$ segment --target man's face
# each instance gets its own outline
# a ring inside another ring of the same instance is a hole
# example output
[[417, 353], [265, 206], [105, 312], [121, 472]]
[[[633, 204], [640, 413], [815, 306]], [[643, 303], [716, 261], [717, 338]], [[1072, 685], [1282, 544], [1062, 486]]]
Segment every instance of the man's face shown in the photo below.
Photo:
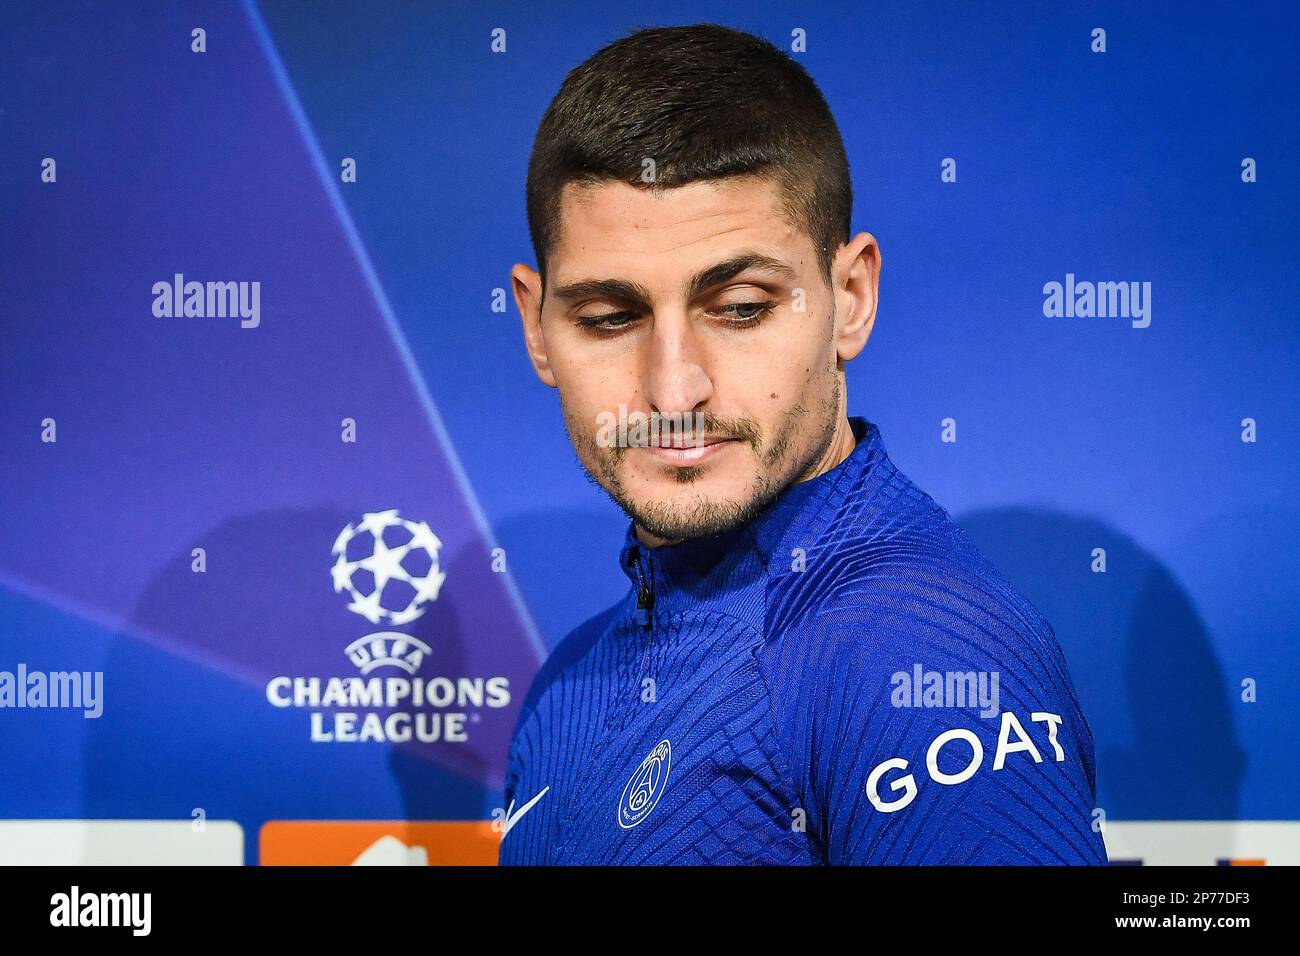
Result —
[[[515, 284], [534, 362], [542, 379], [558, 388], [567, 430], [583, 468], [651, 537], [663, 542], [725, 532], [746, 523], [790, 484], [816, 473], [845, 419], [842, 377], [843, 342], [836, 323], [837, 298], [821, 273], [811, 237], [783, 216], [778, 185], [773, 179], [751, 175], [654, 192], [618, 182], [566, 186], [562, 196], [560, 234], [550, 256], [547, 286], [540, 306]], [[841, 302], [846, 311], [862, 304], [846, 293]]]

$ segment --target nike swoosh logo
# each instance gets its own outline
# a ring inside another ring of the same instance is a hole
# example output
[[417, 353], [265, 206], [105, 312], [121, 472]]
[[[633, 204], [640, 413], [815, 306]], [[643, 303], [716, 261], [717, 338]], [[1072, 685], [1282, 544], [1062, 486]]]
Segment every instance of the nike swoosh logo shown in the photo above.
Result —
[[502, 841], [519, 820], [550, 790], [548, 785], [515, 812], [513, 798], [506, 812], [506, 816], [501, 837]]

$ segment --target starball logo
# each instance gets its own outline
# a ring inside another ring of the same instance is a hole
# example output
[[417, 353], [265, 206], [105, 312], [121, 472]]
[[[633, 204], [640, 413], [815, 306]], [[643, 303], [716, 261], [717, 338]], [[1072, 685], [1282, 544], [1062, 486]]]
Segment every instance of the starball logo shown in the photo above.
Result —
[[[388, 629], [358, 636], [344, 647], [344, 655], [356, 670], [355, 674], [328, 676], [276, 676], [266, 686], [267, 701], [276, 708], [309, 708], [310, 740], [318, 743], [415, 742], [426, 743], [463, 743], [469, 739], [469, 726], [482, 708], [499, 709], [510, 705], [511, 695], [508, 678], [500, 676], [450, 676], [422, 673], [436, 652], [428, 642], [401, 631]], [[357, 524], [350, 523], [337, 535], [330, 553], [335, 557], [330, 573], [334, 591], [350, 597], [346, 608], [371, 623], [398, 627], [420, 619], [438, 598], [447, 577], [440, 564], [441, 541], [426, 522], [404, 519], [396, 509], [366, 513]]]
[[[338, 536], [332, 549], [336, 559], [331, 572], [335, 592], [348, 592], [352, 600], [346, 607], [371, 623], [406, 624], [423, 615], [428, 604], [436, 600], [446, 577], [439, 568], [440, 541], [425, 522], [415, 522], [404, 519], [394, 510], [366, 514], [358, 525], [348, 524]], [[387, 586], [392, 580], [409, 585], [408, 597], [403, 606], [396, 609], [385, 607], [382, 602]], [[349, 547], [355, 542], [370, 545], [364, 556], [349, 560]], [[404, 540], [391, 545], [385, 538], [390, 529], [404, 533]], [[358, 585], [359, 572], [366, 572], [370, 585], [363, 591]]]

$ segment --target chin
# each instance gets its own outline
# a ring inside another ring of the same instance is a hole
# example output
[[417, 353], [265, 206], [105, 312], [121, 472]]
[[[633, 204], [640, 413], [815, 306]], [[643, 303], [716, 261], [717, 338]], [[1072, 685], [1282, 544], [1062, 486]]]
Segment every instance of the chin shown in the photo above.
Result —
[[644, 493], [635, 497], [623, 507], [639, 525], [658, 537], [671, 540], [692, 538], [724, 533], [744, 524], [753, 505], [747, 496], [716, 493], [693, 487], [689, 493], [679, 495]]
[[734, 530], [743, 524], [743, 521], [720, 516], [706, 520], [678, 520], [675, 516], [664, 523], [655, 520], [657, 515], [638, 514], [633, 516], [637, 524], [656, 537], [670, 542], [688, 540], [721, 534]]

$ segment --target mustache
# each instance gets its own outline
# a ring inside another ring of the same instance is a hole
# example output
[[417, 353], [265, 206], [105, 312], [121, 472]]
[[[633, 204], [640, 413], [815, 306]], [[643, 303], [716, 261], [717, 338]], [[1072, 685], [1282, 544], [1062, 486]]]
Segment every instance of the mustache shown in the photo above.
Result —
[[[755, 422], [746, 418], [724, 418], [710, 412], [674, 413], [649, 412], [642, 413], [643, 421], [640, 428], [648, 440], [636, 443], [662, 447], [686, 447], [708, 441], [731, 440], [742, 441], [757, 450], [761, 440], [761, 431]], [[620, 455], [630, 446], [619, 443], [611, 450]]]

